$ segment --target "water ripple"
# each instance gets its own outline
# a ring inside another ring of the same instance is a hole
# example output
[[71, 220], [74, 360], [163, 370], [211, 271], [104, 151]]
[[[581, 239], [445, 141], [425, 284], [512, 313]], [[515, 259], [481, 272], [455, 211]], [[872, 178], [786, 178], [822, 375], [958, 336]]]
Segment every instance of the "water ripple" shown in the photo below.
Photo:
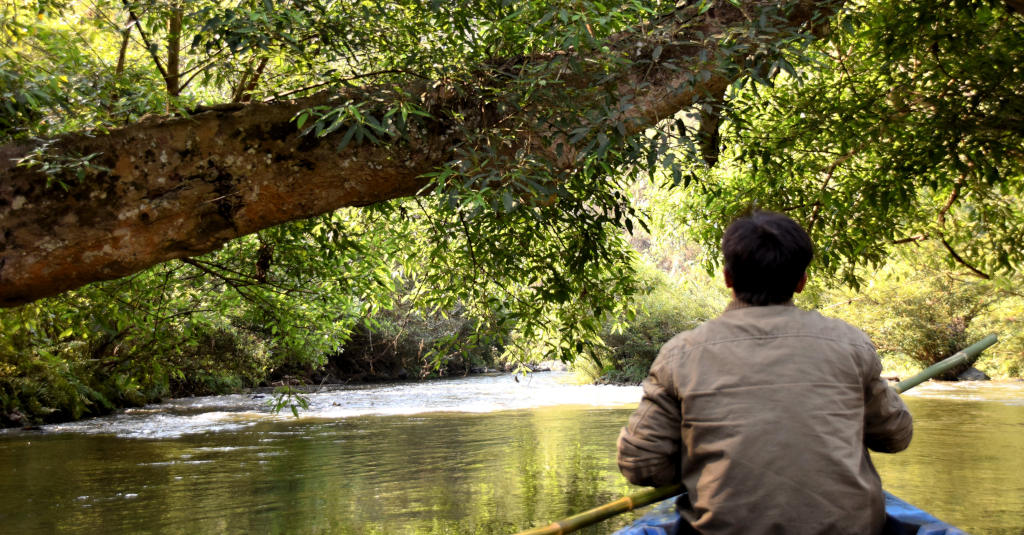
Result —
[[[537, 372], [524, 377], [502, 374], [431, 381], [379, 385], [329, 386], [307, 395], [310, 407], [301, 411], [302, 421], [317, 420], [334, 421], [369, 415], [409, 415], [440, 412], [483, 413], [564, 405], [603, 407], [627, 406], [639, 402], [641, 391], [637, 386], [591, 385], [572, 384], [573, 374], [566, 372]], [[164, 439], [199, 433], [235, 431], [263, 422], [293, 419], [288, 410], [272, 415], [267, 402], [272, 396], [257, 394], [227, 395], [174, 399], [163, 403], [127, 410], [115, 415], [78, 422], [45, 426], [46, 431], [93, 434], [106, 434], [139, 439]]]

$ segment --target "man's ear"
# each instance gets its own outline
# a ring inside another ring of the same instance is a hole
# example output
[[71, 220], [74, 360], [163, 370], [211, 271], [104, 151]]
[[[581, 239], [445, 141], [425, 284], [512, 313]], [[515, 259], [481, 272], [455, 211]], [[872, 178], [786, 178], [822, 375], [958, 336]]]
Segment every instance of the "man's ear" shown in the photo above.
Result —
[[801, 277], [797, 285], [794, 290], [794, 293], [801, 293], [806, 285], [807, 279], [807, 274], [808, 273], [804, 272]]
[[723, 274], [725, 282], [726, 287], [729, 288], [733, 288], [733, 283], [732, 278], [728, 270], [724, 268], [723, 269]]

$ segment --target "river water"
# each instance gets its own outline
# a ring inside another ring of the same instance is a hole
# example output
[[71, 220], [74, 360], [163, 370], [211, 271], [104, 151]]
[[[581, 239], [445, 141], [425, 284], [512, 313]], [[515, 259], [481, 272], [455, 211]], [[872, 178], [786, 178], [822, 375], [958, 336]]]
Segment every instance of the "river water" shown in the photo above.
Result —
[[[615, 437], [641, 395], [639, 387], [572, 385], [568, 373], [536, 373], [517, 382], [508, 374], [418, 383], [328, 389], [310, 396], [311, 406], [299, 419], [269, 413], [265, 399], [246, 395], [183, 399], [75, 424], [48, 426], [41, 431], [0, 431], [0, 533], [203, 533], [486, 534], [511, 533], [583, 510], [638, 490], [625, 482], [615, 467]], [[1024, 534], [1024, 383], [929, 383], [904, 394], [916, 420], [914, 442], [906, 453], [873, 456], [888, 490], [975, 534]], [[610, 533], [631, 518], [625, 515], [584, 531], [593, 534]]]

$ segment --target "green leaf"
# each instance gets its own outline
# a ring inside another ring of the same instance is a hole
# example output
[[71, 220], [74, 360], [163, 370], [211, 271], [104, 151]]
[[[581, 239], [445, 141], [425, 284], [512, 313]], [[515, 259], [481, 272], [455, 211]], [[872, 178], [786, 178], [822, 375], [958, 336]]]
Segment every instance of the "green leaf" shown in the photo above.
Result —
[[504, 208], [506, 212], [512, 212], [515, 205], [514, 200], [511, 194], [507, 191], [502, 191], [502, 200]]
[[337, 146], [336, 150], [340, 152], [346, 148], [353, 137], [361, 128], [357, 125], [351, 125], [344, 135]]

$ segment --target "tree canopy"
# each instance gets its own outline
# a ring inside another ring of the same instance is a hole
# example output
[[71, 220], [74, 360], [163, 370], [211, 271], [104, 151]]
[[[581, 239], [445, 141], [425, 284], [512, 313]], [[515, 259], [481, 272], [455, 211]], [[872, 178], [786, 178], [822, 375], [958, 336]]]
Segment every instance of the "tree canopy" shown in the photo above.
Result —
[[[624, 3], [490, 0], [451, 2], [89, 0], [84, 2], [41, 1], [7, 2], [0, 20], [0, 94], [0, 303], [10, 307], [97, 281], [122, 277], [170, 259], [190, 258], [219, 249], [231, 239], [347, 206], [377, 206], [359, 216], [332, 216], [255, 236], [238, 256], [188, 260], [186, 265], [247, 291], [273, 280], [286, 248], [306, 244], [324, 256], [354, 254], [390, 281], [429, 280], [439, 307], [459, 299], [481, 303], [513, 323], [576, 310], [553, 325], [563, 326], [618, 310], [615, 297], [631, 291], [627, 249], [620, 235], [647, 223], [624, 193], [632, 181], [645, 177], [678, 191], [680, 209], [671, 219], [714, 245], [726, 220], [753, 206], [790, 212], [808, 226], [819, 248], [818, 269], [855, 281], [855, 266], [880, 263], [892, 243], [939, 241], [954, 260], [980, 276], [1014, 272], [1021, 264], [1024, 96], [1022, 21], [1019, 2], [945, 0], [843, 2], [706, 0], [684, 3], [635, 0]], [[403, 249], [420, 251], [426, 262], [397, 269]], [[393, 248], [367, 253], [385, 240]]]
[[[835, 2], [707, 2], [677, 8], [662, 2], [634, 2], [612, 7], [596, 2], [478, 2], [454, 3], [294, 2], [189, 3], [161, 2], [36, 3], [9, 7], [4, 29], [11, 44], [8, 77], [20, 107], [10, 106], [6, 133], [14, 143], [3, 147], [4, 259], [0, 284], [6, 304], [16, 304], [94, 281], [126, 275], [160, 261], [211, 251], [231, 238], [294, 219], [432, 190], [449, 201], [454, 225], [481, 216], [521, 218], [546, 212], [590, 236], [604, 223], [632, 220], [614, 182], [635, 172], [644, 160], [665, 161], [667, 140], [641, 141], [646, 129], [686, 108], [712, 104], [732, 81], [771, 67], [781, 47], [805, 41], [826, 25]], [[590, 239], [574, 262], [584, 263], [597, 240]]]
[[826, 271], [841, 271], [851, 282], [857, 265], [878, 266], [887, 259], [891, 246], [937, 242], [960, 269], [985, 279], [1017, 273], [1024, 262], [1024, 214], [1021, 193], [1024, 188], [1024, 69], [1024, 18], [1020, 12], [1005, 11], [999, 3], [918, 1], [906, 3], [872, 3], [869, 8], [842, 12], [830, 41], [815, 49], [811, 62], [778, 78], [770, 91], [747, 91], [734, 97], [723, 136], [735, 164], [710, 173], [688, 219], [720, 220], [749, 202], [787, 212], [807, 224], [819, 246], [819, 260]]
[[[815, 274], [855, 285], [897, 248], [945, 253], [946, 266], [1012, 292], [1024, 257], [1024, 71], [1024, 5], [1018, 0], [809, 1], [723, 0], [601, 2], [593, 0], [362, 1], [358, 0], [13, 0], [0, 8], [0, 420], [66, 419], [176, 393], [222, 391], [341, 354], [353, 337], [396, 340], [419, 328], [415, 376], [444, 361], [473, 361], [472, 346], [522, 359], [540, 354], [570, 359], [603, 345], [601, 337], [632, 317], [635, 296], [660, 278], [638, 269], [629, 239], [665, 250], [676, 235], [699, 241], [713, 266], [721, 231], [734, 216], [756, 207], [787, 212], [807, 226], [816, 245]], [[695, 321], [709, 310], [686, 291], [655, 294], [651, 305], [662, 310], [631, 333], [646, 348], [681, 315]], [[930, 289], [971, 286], [944, 275], [905, 303], [918, 312], [936, 308]], [[960, 298], [949, 298], [949, 313], [968, 323]], [[1018, 316], [1019, 300], [1001, 308], [1002, 319]], [[707, 290], [708, 280], [695, 276], [687, 288]]]

